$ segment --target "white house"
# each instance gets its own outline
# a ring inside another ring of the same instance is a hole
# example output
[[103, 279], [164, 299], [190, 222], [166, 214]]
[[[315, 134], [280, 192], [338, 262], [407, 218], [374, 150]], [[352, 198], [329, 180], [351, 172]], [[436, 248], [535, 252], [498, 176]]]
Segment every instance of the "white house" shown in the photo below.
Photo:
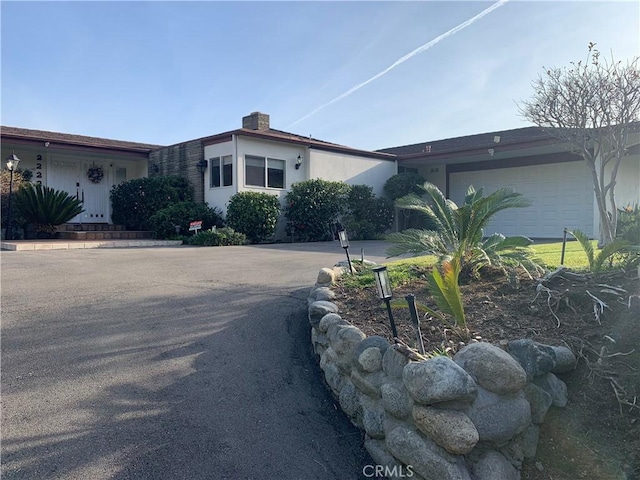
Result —
[[[523, 235], [535, 238], [560, 238], [564, 228], [579, 229], [596, 239], [599, 233], [599, 222], [591, 174], [584, 159], [568, 152], [565, 146], [538, 127], [528, 127], [388, 148], [381, 151], [398, 155], [399, 172], [410, 170], [416, 171], [443, 191], [447, 197], [460, 204], [469, 185], [477, 189], [483, 187], [488, 194], [502, 187], [509, 187], [522, 194], [533, 203], [529, 208], [507, 210], [499, 213], [487, 228], [486, 234]], [[636, 133], [620, 166], [615, 192], [617, 204], [621, 207], [640, 204], [640, 135]]]
[[[203, 200], [212, 207], [219, 207], [225, 214], [230, 197], [239, 192], [250, 191], [267, 193], [278, 197], [282, 203], [292, 184], [311, 179], [319, 179], [344, 182], [351, 185], [364, 184], [371, 186], [377, 195], [382, 195], [386, 180], [397, 173], [396, 157], [392, 154], [360, 150], [270, 128], [269, 115], [256, 111], [242, 119], [242, 128], [155, 150], [150, 156], [151, 174], [185, 174], [197, 188], [203, 188]], [[284, 238], [284, 222], [280, 222], [277, 237]], [[202, 160], [202, 172], [198, 171], [197, 166]], [[182, 171], [176, 169], [184, 166]]]
[[[194, 186], [194, 199], [225, 211], [229, 200], [236, 193], [246, 191], [266, 192], [283, 200], [293, 183], [316, 178], [371, 185], [376, 195], [382, 195], [385, 182], [397, 172], [414, 170], [436, 185], [451, 199], [460, 204], [469, 185], [491, 192], [501, 187], [511, 187], [533, 202], [529, 208], [500, 212], [489, 226], [487, 234], [498, 232], [508, 235], [525, 235], [534, 238], [560, 238], [564, 228], [579, 228], [593, 238], [598, 238], [598, 217], [591, 176], [583, 159], [568, 152], [566, 147], [537, 127], [530, 127], [461, 137], [389, 148], [374, 152], [356, 149], [270, 128], [269, 115], [256, 112], [242, 118], [242, 128], [169, 146], [161, 146], [2, 126], [2, 159], [14, 152], [22, 160], [20, 167], [34, 171], [33, 181], [64, 190], [84, 200], [86, 211], [73, 221], [85, 223], [111, 223], [110, 187], [124, 180], [155, 175], [180, 175], [189, 179]], [[619, 207], [640, 204], [640, 134], [635, 132], [617, 177], [616, 197]], [[89, 178], [90, 169], [100, 167], [104, 175], [98, 180]], [[277, 235], [283, 239], [283, 221]]]
[[[73, 223], [110, 223], [111, 215], [111, 207], [109, 193], [112, 186], [126, 180], [147, 176], [148, 153], [160, 146], [62, 133], [2, 126], [0, 131], [2, 140], [1, 147], [2, 160], [14, 153], [20, 159], [19, 168], [30, 170], [33, 174], [32, 182], [42, 184], [59, 190], [63, 190], [83, 201], [85, 211], [73, 219]], [[89, 170], [93, 169], [97, 174], [90, 177]]]

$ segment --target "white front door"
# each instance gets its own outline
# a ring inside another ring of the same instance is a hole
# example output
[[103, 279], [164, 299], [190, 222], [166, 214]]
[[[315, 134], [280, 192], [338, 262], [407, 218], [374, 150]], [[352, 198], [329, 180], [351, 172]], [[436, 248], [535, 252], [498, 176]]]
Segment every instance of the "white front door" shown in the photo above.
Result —
[[[52, 188], [65, 191], [83, 202], [84, 212], [70, 220], [71, 223], [108, 223], [110, 217], [109, 208], [110, 204], [109, 195], [110, 180], [109, 175], [110, 169], [108, 163], [101, 161], [79, 160], [53, 156], [50, 160], [47, 175], [47, 185]], [[101, 179], [94, 176], [92, 181], [88, 174], [90, 168], [102, 168], [103, 175]]]
[[[47, 169], [47, 186], [56, 190], [66, 191], [68, 194], [81, 200], [80, 175], [80, 162], [75, 160], [52, 158]], [[82, 213], [69, 221], [73, 223], [82, 221]]]
[[[110, 169], [108, 164], [104, 162], [83, 161], [82, 174], [80, 183], [81, 189], [81, 199], [83, 199], [83, 206], [85, 211], [81, 214], [85, 223], [109, 223], [109, 181], [108, 174]], [[95, 175], [95, 174], [99, 168], [102, 172], [102, 179]], [[94, 175], [91, 179], [89, 173], [93, 169]]]

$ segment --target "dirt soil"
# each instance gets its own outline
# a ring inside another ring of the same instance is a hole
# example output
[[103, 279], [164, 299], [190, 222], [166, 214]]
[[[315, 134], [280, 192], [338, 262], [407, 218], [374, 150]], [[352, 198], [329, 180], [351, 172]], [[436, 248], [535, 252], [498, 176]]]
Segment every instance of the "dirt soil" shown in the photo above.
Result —
[[[573, 480], [577, 479], [610, 480], [640, 480], [640, 314], [631, 310], [628, 305], [630, 294], [640, 294], [640, 284], [637, 273], [618, 271], [581, 281], [557, 277], [545, 285], [555, 292], [550, 298], [548, 293], [536, 291], [538, 281], [521, 278], [518, 284], [510, 284], [503, 276], [495, 275], [470, 282], [462, 287], [469, 333], [463, 333], [429, 317], [421, 319], [421, 332], [426, 352], [448, 350], [450, 356], [470, 341], [485, 341], [499, 345], [501, 341], [529, 338], [541, 343], [569, 346], [579, 359], [576, 370], [559, 376], [568, 386], [569, 403], [564, 409], [551, 408], [542, 426], [536, 458], [523, 466], [521, 478], [529, 480]], [[369, 335], [379, 335], [392, 340], [386, 308], [378, 298], [374, 287], [360, 290], [347, 289], [339, 283], [335, 289], [341, 316]], [[417, 338], [407, 309], [393, 309], [400, 340], [415, 348]], [[435, 308], [426, 291], [426, 280], [419, 280], [412, 284], [394, 288], [394, 299], [402, 299], [409, 293], [415, 294], [417, 301]], [[594, 313], [594, 304], [587, 291], [608, 304], [598, 320]], [[605, 290], [616, 290], [602, 285], [624, 289], [617, 295]], [[424, 278], [425, 272], [416, 272]]]

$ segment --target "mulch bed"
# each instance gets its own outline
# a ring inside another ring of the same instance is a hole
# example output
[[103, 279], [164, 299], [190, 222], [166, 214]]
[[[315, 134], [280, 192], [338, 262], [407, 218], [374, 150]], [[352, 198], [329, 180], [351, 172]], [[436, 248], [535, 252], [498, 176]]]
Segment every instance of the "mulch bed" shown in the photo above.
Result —
[[[574, 372], [560, 376], [569, 388], [569, 403], [565, 409], [551, 409], [542, 426], [537, 458], [523, 467], [522, 478], [531, 480], [624, 479], [640, 478], [640, 314], [631, 312], [626, 303], [629, 294], [640, 293], [640, 284], [636, 273], [617, 271], [582, 282], [556, 277], [553, 281], [553, 291], [562, 292], [562, 301], [557, 302], [546, 293], [537, 291], [538, 281], [520, 278], [518, 284], [511, 284], [502, 276], [494, 274], [461, 286], [465, 305], [468, 333], [430, 318], [421, 319], [421, 334], [426, 351], [446, 351], [451, 355], [471, 341], [498, 343], [528, 337], [540, 343], [569, 346], [580, 359]], [[341, 316], [369, 335], [379, 335], [392, 340], [386, 308], [374, 289], [347, 289], [339, 282], [334, 289]], [[393, 309], [399, 340], [415, 348], [417, 344], [408, 309]], [[401, 299], [409, 293], [416, 295], [416, 300], [435, 308], [426, 291], [426, 280], [420, 279], [410, 285], [394, 286], [394, 299]], [[594, 314], [594, 305], [586, 290], [605, 301], [608, 306], [597, 321]], [[604, 284], [627, 290], [626, 298], [602, 292]]]

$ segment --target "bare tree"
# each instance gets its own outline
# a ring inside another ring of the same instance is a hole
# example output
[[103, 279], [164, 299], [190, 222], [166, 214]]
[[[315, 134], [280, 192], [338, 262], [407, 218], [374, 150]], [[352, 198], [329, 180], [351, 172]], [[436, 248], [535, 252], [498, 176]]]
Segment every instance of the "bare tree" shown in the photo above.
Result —
[[640, 106], [640, 72], [638, 68], [639, 56], [624, 64], [618, 61], [602, 59], [594, 43], [589, 43], [586, 61], [570, 62], [570, 67], [546, 69], [532, 84], [534, 91], [532, 99], [519, 105], [520, 113], [534, 124], [545, 129], [551, 135], [563, 141], [573, 153], [582, 156], [591, 172], [600, 222], [600, 235], [599, 242], [601, 246], [610, 242], [615, 238], [617, 222], [617, 209], [615, 195], [616, 179], [621, 162], [628, 153], [629, 135], [639, 130]]

